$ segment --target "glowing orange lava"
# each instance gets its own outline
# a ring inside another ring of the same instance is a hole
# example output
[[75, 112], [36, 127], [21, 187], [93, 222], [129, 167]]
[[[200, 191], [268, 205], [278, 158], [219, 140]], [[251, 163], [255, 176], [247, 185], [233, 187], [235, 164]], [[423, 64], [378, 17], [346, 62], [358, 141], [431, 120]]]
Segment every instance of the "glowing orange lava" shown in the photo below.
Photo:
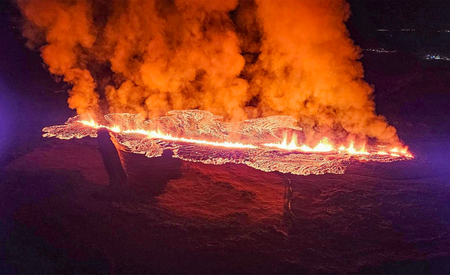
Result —
[[[344, 153], [352, 155], [369, 155], [373, 154], [380, 155], [388, 155], [396, 157], [402, 157], [413, 158], [413, 155], [409, 152], [407, 147], [401, 148], [392, 148], [388, 152], [381, 150], [370, 152], [367, 151], [364, 145], [357, 149], [354, 147], [354, 143], [352, 141], [347, 147], [343, 145], [336, 147], [329, 139], [325, 137], [315, 146], [311, 148], [311, 147], [305, 144], [298, 144], [298, 139], [297, 135], [293, 134], [289, 142], [286, 134], [280, 143], [264, 143], [263, 146], [275, 148], [290, 151], [299, 151], [307, 153], [324, 153], [333, 152]], [[150, 131], [143, 129], [125, 130], [121, 130], [119, 126], [109, 126], [101, 125], [92, 120], [81, 120], [80, 123], [93, 128], [106, 128], [116, 133], [127, 134], [139, 134], [144, 135], [148, 138], [153, 139], [158, 139], [198, 144], [211, 146], [231, 148], [250, 148], [254, 149], [259, 148], [259, 146], [235, 142], [223, 141], [220, 142], [178, 137], [163, 133], [159, 130], [155, 131], [154, 130]]]
[[[320, 174], [329, 173], [342, 174], [350, 163], [357, 161], [392, 162], [413, 159], [413, 155], [409, 152], [407, 147], [390, 147], [386, 145], [365, 144], [350, 142], [346, 144], [337, 144], [329, 137], [322, 138], [317, 144], [311, 145], [302, 143], [296, 134], [303, 130], [296, 126], [296, 121], [289, 117], [276, 116], [248, 120], [233, 124], [222, 121], [211, 113], [197, 110], [185, 110], [181, 111], [170, 111], [169, 115], [152, 119], [146, 119], [138, 114], [116, 113], [104, 115], [108, 125], [101, 124], [92, 119], [84, 119], [80, 116], [72, 117], [63, 125], [50, 126], [43, 129], [45, 137], [55, 137], [61, 139], [83, 138], [87, 136], [96, 137], [100, 128], [106, 128], [111, 132], [117, 141], [129, 151], [140, 154], [144, 154], [149, 158], [161, 156], [164, 150], [170, 150], [174, 153], [173, 157], [188, 161], [198, 162], [217, 165], [229, 163], [242, 164], [267, 172], [276, 171], [301, 175]], [[278, 136], [280, 132], [286, 133], [283, 137]], [[289, 139], [286, 132], [293, 132]], [[283, 129], [292, 129], [287, 131]]]
[[353, 155], [369, 155], [374, 154], [378, 155], [403, 156], [409, 158], [413, 158], [413, 155], [409, 152], [407, 147], [401, 149], [397, 148], [392, 148], [387, 152], [382, 150], [372, 151], [370, 152], [366, 150], [366, 146], [364, 145], [357, 149], [354, 147], [354, 143], [350, 141], [350, 143], [347, 147], [343, 145], [336, 147], [329, 139], [325, 137], [315, 146], [311, 148], [307, 145], [303, 144], [298, 144], [298, 137], [294, 134], [289, 142], [287, 136], [284, 137], [281, 143], [265, 143], [264, 146], [271, 147], [284, 150], [293, 151], [320, 153], [335, 152], [348, 154]]
[[298, 144], [297, 139], [297, 135], [294, 134], [292, 137], [290, 142], [288, 142], [287, 137], [287, 136], [284, 137], [282, 142], [280, 143], [265, 143], [264, 146], [278, 148], [278, 149], [289, 150], [296, 150], [304, 152], [318, 152], [318, 153], [322, 152], [327, 152], [336, 151], [334, 147], [328, 139], [329, 138], [323, 138], [316, 146], [312, 148], [304, 144], [300, 145]]
[[179, 137], [175, 137], [169, 134], [165, 134], [158, 130], [156, 131], [150, 131], [143, 129], [125, 130], [121, 130], [119, 126], [113, 126], [109, 127], [104, 125], [97, 124], [95, 121], [91, 120], [89, 121], [83, 120], [79, 122], [85, 125], [96, 129], [101, 128], [105, 128], [111, 130], [112, 132], [124, 134], [140, 134], [145, 136], [151, 139], [160, 139], [164, 140], [191, 143], [211, 146], [231, 148], [258, 148], [258, 147], [250, 144], [246, 144], [234, 142], [225, 141], [221, 142], [202, 140], [187, 138]]

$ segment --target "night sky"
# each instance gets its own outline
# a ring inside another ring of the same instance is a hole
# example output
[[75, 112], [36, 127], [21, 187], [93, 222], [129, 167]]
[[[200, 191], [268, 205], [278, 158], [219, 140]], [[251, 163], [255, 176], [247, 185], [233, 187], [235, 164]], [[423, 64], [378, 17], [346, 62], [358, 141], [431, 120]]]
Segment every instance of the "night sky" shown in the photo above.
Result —
[[411, 28], [427, 30], [436, 30], [450, 28], [450, 21], [448, 17], [450, 10], [449, 2], [445, 0], [417, 0], [413, 1], [401, 0], [349, 0], [353, 14], [352, 19], [353, 23], [357, 24], [361, 30], [368, 31], [379, 28]]
[[[444, 0], [420, 1], [370, 0], [354, 0], [348, 1], [351, 5], [352, 15], [347, 25], [356, 44], [365, 47], [383, 47], [388, 49], [424, 53], [428, 51], [449, 52], [448, 45], [450, 42], [450, 33], [442, 32], [450, 27], [450, 19], [449, 21], [450, 7], [449, 2]], [[402, 31], [400, 29], [414, 29], [414, 32]], [[385, 29], [390, 30], [387, 32], [381, 32], [376, 30]]]

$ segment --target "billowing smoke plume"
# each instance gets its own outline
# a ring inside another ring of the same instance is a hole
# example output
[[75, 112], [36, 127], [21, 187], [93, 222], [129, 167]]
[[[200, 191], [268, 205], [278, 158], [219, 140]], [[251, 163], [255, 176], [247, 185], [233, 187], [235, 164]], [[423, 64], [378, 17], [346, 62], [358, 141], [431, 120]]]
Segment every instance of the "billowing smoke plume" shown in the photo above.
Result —
[[25, 26], [23, 34], [29, 39], [28, 46], [33, 47], [40, 45], [41, 55], [49, 70], [52, 74], [64, 76], [64, 80], [73, 85], [68, 102], [70, 108], [77, 109], [78, 113], [92, 112], [97, 109], [99, 96], [95, 91], [95, 83], [84, 62], [84, 50], [91, 49], [96, 38], [91, 28], [92, 24], [90, 6], [88, 2], [81, 0], [70, 4], [65, 1], [49, 0], [44, 3], [41, 1], [25, 1], [19, 0], [19, 4], [25, 17], [29, 20]]
[[17, 0], [26, 21], [23, 34], [29, 39], [29, 46], [40, 46], [42, 57], [51, 73], [64, 76], [64, 80], [73, 84], [69, 99], [69, 107], [76, 109], [78, 113], [122, 112], [139, 113], [149, 117], [158, 116], [174, 109], [201, 109], [210, 111], [229, 120], [280, 114], [294, 116], [305, 130], [308, 139], [313, 140], [317, 134], [351, 138], [377, 138], [383, 141], [397, 141], [396, 130], [387, 124], [384, 118], [376, 115], [371, 88], [363, 79], [362, 65], [358, 60], [360, 52], [349, 37], [344, 22], [349, 18], [349, 8], [344, 0], [118, 0], [48, 0], [43, 5], [41, 0]]
[[356, 61], [360, 54], [359, 49], [353, 45], [353, 41], [349, 38], [344, 21], [349, 17], [349, 7], [344, 1], [336, 0], [305, 1], [285, 0], [281, 3], [277, 0], [257, 0], [257, 16], [262, 29], [262, 41], [259, 59], [254, 69], [252, 84], [260, 89], [261, 102], [260, 107], [264, 115], [277, 113], [298, 115], [306, 125], [315, 125], [316, 127], [334, 130], [341, 127], [348, 132], [361, 136], [366, 135], [383, 139], [392, 139], [396, 133], [395, 128], [388, 126], [383, 117], [376, 116], [374, 103], [371, 97], [372, 89], [363, 79], [363, 71], [361, 63]]

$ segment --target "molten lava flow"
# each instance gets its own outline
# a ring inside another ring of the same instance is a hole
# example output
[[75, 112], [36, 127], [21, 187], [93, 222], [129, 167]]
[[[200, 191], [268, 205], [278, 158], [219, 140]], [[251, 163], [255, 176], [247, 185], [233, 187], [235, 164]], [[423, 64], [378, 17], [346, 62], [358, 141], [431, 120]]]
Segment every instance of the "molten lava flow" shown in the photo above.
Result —
[[327, 152], [336, 151], [336, 150], [333, 145], [327, 138], [323, 138], [316, 146], [312, 148], [307, 145], [303, 144], [301, 146], [297, 144], [297, 136], [293, 135], [290, 142], [288, 143], [286, 135], [285, 137], [284, 137], [282, 142], [280, 143], [267, 143], [263, 146], [279, 148], [280, 149], [292, 151], [296, 150], [306, 152], [316, 152], [318, 153], [323, 152]]
[[116, 133], [135, 134], [141, 134], [146, 136], [152, 139], [159, 139], [178, 142], [182, 142], [198, 144], [210, 146], [222, 147], [231, 148], [257, 148], [256, 146], [252, 145], [226, 141], [220, 142], [203, 140], [187, 138], [179, 137], [175, 137], [169, 134], [164, 134], [159, 131], [149, 131], [141, 129], [133, 130], [120, 131], [120, 128], [112, 127], [111, 130]]
[[128, 134], [138, 134], [143, 135], [151, 139], [158, 139], [170, 141], [190, 143], [205, 145], [210, 146], [222, 147], [231, 148], [257, 148], [256, 146], [249, 144], [245, 144], [233, 142], [226, 141], [220, 142], [203, 140], [187, 138], [179, 137], [175, 137], [169, 134], [165, 134], [158, 130], [157, 131], [151, 130], [151, 131], [143, 129], [121, 130], [119, 126], [112, 126], [110, 127], [103, 125], [98, 124], [92, 120], [89, 121], [85, 120], [81, 120], [80, 123], [87, 126], [97, 129], [102, 128], [106, 128], [115, 133]]
[[288, 130], [300, 131], [292, 118], [280, 116], [263, 118], [244, 121], [238, 124], [225, 123], [209, 112], [193, 110], [185, 111], [171, 111], [168, 116], [145, 120], [141, 115], [125, 114], [109, 114], [104, 117], [110, 125], [102, 125], [92, 120], [86, 120], [78, 116], [69, 119], [65, 125], [47, 127], [43, 129], [45, 137], [56, 137], [62, 139], [81, 138], [87, 136], [96, 137], [98, 128], [107, 128], [113, 133], [118, 142], [130, 151], [135, 153], [144, 154], [148, 157], [159, 157], [165, 149], [173, 151], [174, 157], [189, 161], [202, 162], [208, 164], [220, 164], [231, 163], [244, 164], [263, 171], [276, 171], [301, 175], [332, 173], [342, 174], [351, 161], [366, 161], [389, 162], [414, 158], [406, 148], [391, 148], [375, 145], [366, 145], [355, 148], [354, 144], [337, 146], [329, 139], [325, 137], [312, 147], [306, 144], [301, 144], [297, 135], [293, 134], [289, 140], [286, 134], [279, 138], [279, 133]]
[[318, 153], [336, 152], [348, 154], [353, 155], [369, 155], [373, 154], [378, 155], [388, 155], [396, 157], [402, 157], [413, 158], [412, 154], [409, 153], [407, 148], [397, 149], [399, 148], [392, 148], [389, 152], [384, 151], [379, 148], [375, 147], [371, 152], [367, 152], [365, 144], [358, 149], [355, 149], [353, 141], [347, 147], [343, 145], [337, 147], [326, 137], [319, 141], [317, 145], [311, 148], [311, 147], [305, 144], [298, 144], [298, 137], [294, 134], [290, 140], [289, 142], [285, 135], [281, 143], [265, 143], [264, 146], [276, 148], [289, 151], [296, 151]]

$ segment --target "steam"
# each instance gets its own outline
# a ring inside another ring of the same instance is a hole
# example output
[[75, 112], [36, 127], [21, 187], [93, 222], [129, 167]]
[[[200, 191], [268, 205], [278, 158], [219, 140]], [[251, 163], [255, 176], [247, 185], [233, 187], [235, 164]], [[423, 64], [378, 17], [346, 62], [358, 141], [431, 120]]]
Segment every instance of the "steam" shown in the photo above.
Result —
[[327, 135], [337, 138], [357, 139], [376, 138], [384, 142], [398, 142], [396, 130], [385, 121], [384, 117], [377, 115], [372, 97], [373, 89], [364, 81], [359, 48], [353, 45], [344, 23], [351, 13], [345, 1], [335, 0], [223, 0], [219, 1], [203, 0], [120, 0], [116, 1], [50, 0], [43, 5], [41, 0], [17, 0], [25, 19], [23, 31], [30, 47], [39, 47], [43, 59], [52, 74], [64, 76], [64, 80], [74, 85], [67, 103], [79, 113], [123, 112], [138, 113], [148, 117], [160, 116], [171, 110], [182, 109], [200, 109], [209, 111], [228, 120], [237, 120], [272, 115], [289, 115], [298, 119], [306, 134], [306, 139], [312, 142], [319, 136]]

